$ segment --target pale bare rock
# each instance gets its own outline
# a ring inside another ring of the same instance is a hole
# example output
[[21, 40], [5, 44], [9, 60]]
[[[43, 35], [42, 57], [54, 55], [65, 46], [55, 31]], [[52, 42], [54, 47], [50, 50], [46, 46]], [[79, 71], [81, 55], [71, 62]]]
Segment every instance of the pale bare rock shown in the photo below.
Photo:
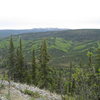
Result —
[[[8, 90], [9, 90], [8, 86], [5, 86], [5, 88], [1, 90], [1, 94], [3, 98], [8, 98], [10, 97], [10, 100], [30, 100], [30, 96], [26, 95], [22, 93], [18, 90], [13, 87], [10, 88], [10, 96], [8, 97]], [[1, 98], [1, 100], [2, 100], [2, 99]]]
[[[31, 86], [24, 84], [19, 83], [11, 82], [11, 90], [13, 93], [11, 94], [16, 94], [16, 92], [19, 96], [25, 98], [21, 100], [29, 100], [30, 98], [30, 96], [24, 94], [20, 91], [25, 91], [26, 89], [31, 91], [36, 92], [43, 97], [47, 99], [45, 100], [62, 100], [60, 95], [59, 95], [55, 93], [51, 93], [51, 92], [44, 89], [44, 90], [37, 88], [39, 87]], [[3, 83], [6, 87], [7, 86], [10, 84], [6, 81], [3, 81]], [[39, 99], [35, 99], [38, 100], [42, 100], [40, 97]], [[17, 94], [16, 97], [18, 97]], [[18, 100], [17, 98], [16, 100]], [[0, 80], [0, 82], [1, 82], [1, 81]]]
[[2, 96], [0, 96], [0, 100], [8, 100], [6, 97]]

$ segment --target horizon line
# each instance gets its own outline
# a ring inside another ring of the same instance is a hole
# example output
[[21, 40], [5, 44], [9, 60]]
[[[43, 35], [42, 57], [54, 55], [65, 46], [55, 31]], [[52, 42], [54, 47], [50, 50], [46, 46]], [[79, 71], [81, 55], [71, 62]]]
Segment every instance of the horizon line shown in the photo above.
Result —
[[49, 28], [54, 29], [64, 29], [64, 30], [66, 29], [69, 30], [67, 29], [71, 30], [84, 29], [100, 29], [100, 28], [68, 28], [62, 27], [64, 28], [60, 27], [35, 27], [33, 28], [0, 28], [0, 30], [25, 30], [38, 29], [51, 29]]

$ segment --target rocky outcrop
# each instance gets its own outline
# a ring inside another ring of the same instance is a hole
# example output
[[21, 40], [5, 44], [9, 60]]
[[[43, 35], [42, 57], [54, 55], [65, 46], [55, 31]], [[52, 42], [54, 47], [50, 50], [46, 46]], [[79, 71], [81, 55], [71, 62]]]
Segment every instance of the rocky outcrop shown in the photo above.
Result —
[[0, 95], [0, 100], [9, 100], [5, 97]]
[[[39, 95], [41, 95], [41, 96], [46, 98], [46, 100], [61, 100], [61, 96], [56, 94], [56, 93], [51, 93], [50, 91], [39, 89], [38, 87], [35, 87], [35, 86], [30, 86], [25, 84], [21, 84], [21, 83], [10, 82], [12, 90], [13, 89], [13, 92], [17, 93], [20, 92], [19, 94], [24, 96], [25, 98], [28, 98], [28, 95], [25, 95], [23, 93], [21, 93], [21, 91], [23, 91], [27, 89], [28, 90], [39, 93]], [[5, 86], [8, 86], [9, 84], [7, 81], [3, 81], [3, 83], [2, 84], [4, 84]], [[1, 83], [1, 81], [0, 82]], [[26, 97], [25, 96], [26, 96]], [[2, 100], [2, 99], [1, 99]], [[3, 99], [4, 100], [4, 99]], [[28, 99], [27, 100], [28, 100]]]

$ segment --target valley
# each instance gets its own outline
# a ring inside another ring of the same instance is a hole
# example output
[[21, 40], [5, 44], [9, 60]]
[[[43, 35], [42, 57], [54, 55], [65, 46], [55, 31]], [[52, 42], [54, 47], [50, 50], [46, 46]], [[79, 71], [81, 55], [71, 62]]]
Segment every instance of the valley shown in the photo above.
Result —
[[[26, 61], [30, 61], [31, 57], [32, 48], [33, 48], [37, 51], [36, 52], [38, 58], [39, 46], [40, 46], [43, 39], [45, 39], [47, 40], [48, 50], [51, 59], [50, 62], [52, 65], [56, 66], [60, 65], [61, 66], [66, 66], [70, 60], [74, 60], [72, 61], [77, 62], [81, 59], [85, 59], [83, 61], [83, 63], [87, 61], [87, 53], [90, 49], [95, 55], [96, 48], [100, 46], [100, 30], [98, 29], [81, 29], [79, 30], [67, 30], [62, 31], [42, 32], [28, 33], [17, 35], [13, 35], [13, 36], [15, 47], [16, 48], [18, 47], [18, 43], [19, 37], [21, 37], [23, 46], [23, 50], [24, 54], [27, 58]], [[9, 37], [6, 38], [2, 39], [0, 39], [0, 58], [5, 57], [1, 55], [5, 55], [5, 51], [6, 53], [9, 45]]]
[[100, 77], [100, 66], [99, 68], [100, 62], [99, 64], [100, 58], [100, 30], [98, 29], [79, 29], [77, 30], [62, 30], [52, 31], [40, 32], [22, 33], [10, 35], [11, 36], [7, 35], [6, 36], [1, 38], [0, 41], [0, 94], [1, 100], [99, 100], [100, 98], [100, 93], [99, 95], [100, 89], [99, 85]]

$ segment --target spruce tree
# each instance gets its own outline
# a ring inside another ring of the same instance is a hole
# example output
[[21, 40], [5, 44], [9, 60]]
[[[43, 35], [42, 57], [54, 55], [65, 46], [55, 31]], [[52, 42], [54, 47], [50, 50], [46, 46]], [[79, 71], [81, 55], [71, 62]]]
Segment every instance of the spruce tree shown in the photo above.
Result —
[[92, 59], [93, 53], [90, 51], [89, 50], [87, 54], [88, 58], [88, 64], [91, 69], [92, 66]]
[[44, 88], [48, 88], [48, 72], [49, 74], [48, 70], [49, 70], [48, 66], [49, 56], [47, 50], [47, 46], [46, 41], [45, 39], [42, 43], [40, 53], [40, 71], [41, 75], [40, 73], [40, 78], [41, 82], [40, 80], [41, 84], [40, 82], [41, 86], [39, 87]]
[[22, 42], [20, 37], [19, 48], [17, 48], [17, 56], [16, 54], [17, 58], [16, 56], [17, 60], [17, 66], [16, 64], [17, 68], [17, 72], [18, 70], [17, 75], [17, 79], [21, 82], [25, 82], [25, 73], [24, 60], [22, 48]]
[[99, 47], [96, 51], [96, 57], [95, 58], [96, 62], [95, 66], [96, 68], [96, 72], [99, 73], [100, 73], [99, 71], [100, 69], [100, 49]]
[[70, 62], [69, 71], [69, 93], [73, 92], [72, 91], [72, 85], [71, 87], [72, 83], [72, 65], [73, 67], [72, 62]]
[[9, 64], [8, 70], [8, 74], [11, 79], [15, 78], [14, 77], [15, 68], [14, 70], [15, 64], [15, 54], [14, 49], [15, 51], [14, 46], [12, 36], [11, 34], [10, 40], [9, 51], [8, 64], [9, 62], [8, 66]]
[[35, 86], [36, 84], [36, 65], [35, 54], [35, 50], [33, 48], [32, 55], [32, 81]]
[[15, 66], [16, 64], [16, 70], [14, 76], [15, 81], [19, 81], [20, 75], [20, 71], [19, 58], [19, 48], [17, 48], [16, 51], [16, 61]]

